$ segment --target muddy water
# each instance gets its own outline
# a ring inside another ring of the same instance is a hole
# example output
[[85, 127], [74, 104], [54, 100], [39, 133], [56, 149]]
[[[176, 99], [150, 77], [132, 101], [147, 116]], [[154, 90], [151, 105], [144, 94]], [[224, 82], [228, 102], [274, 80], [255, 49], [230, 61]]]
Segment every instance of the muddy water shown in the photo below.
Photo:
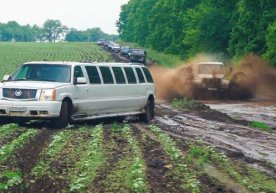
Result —
[[180, 137], [188, 140], [197, 139], [201, 139], [207, 144], [213, 145], [217, 147], [233, 153], [241, 153], [246, 157], [261, 161], [266, 161], [276, 165], [276, 134], [260, 131], [259, 130], [233, 123], [234, 124], [215, 121], [210, 120], [201, 118], [197, 116], [187, 113], [177, 111], [173, 109], [170, 105], [166, 104], [160, 104], [156, 105], [157, 113], [155, 120], [156, 124], [165, 130]]
[[241, 102], [225, 101], [221, 102], [215, 101], [202, 101], [206, 104], [211, 108], [222, 112], [227, 114], [233, 118], [236, 119], [240, 119], [250, 121], [255, 121], [262, 122], [267, 124], [273, 128], [276, 129], [276, 99], [275, 101], [269, 100], [271, 101], [255, 101], [245, 102], [239, 101]]

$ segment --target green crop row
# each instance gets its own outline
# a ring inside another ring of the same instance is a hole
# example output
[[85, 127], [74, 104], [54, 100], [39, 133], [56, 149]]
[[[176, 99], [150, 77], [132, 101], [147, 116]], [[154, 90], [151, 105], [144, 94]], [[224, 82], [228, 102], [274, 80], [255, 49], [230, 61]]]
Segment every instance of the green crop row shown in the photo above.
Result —
[[137, 142], [134, 138], [129, 125], [125, 125], [123, 129], [124, 136], [125, 136], [129, 145], [129, 148], [132, 149], [133, 153], [133, 159], [130, 166], [130, 183], [132, 186], [132, 191], [135, 192], [149, 192], [148, 186], [146, 182], [146, 169], [145, 164], [141, 150]]
[[4, 125], [0, 127], [0, 138], [7, 137], [5, 136], [11, 135], [11, 134], [19, 129], [19, 126], [16, 124], [6, 124], [8, 125]]
[[200, 186], [201, 186], [197, 176], [196, 173], [191, 171], [188, 166], [185, 162], [185, 158], [182, 153], [180, 149], [177, 146], [173, 139], [167, 134], [159, 128], [157, 126], [151, 125], [150, 130], [160, 139], [161, 143], [161, 145], [167, 155], [171, 160], [173, 165], [172, 167], [173, 173], [175, 178], [179, 178], [179, 180], [181, 180], [183, 184], [181, 185], [183, 189], [184, 192], [190, 192], [197, 193], [201, 192]]
[[87, 153], [80, 161], [76, 163], [75, 167], [78, 169], [77, 174], [73, 176], [71, 180], [70, 191], [73, 192], [85, 192], [85, 189], [88, 187], [89, 183], [93, 181], [97, 174], [97, 169], [101, 167], [105, 162], [105, 159], [103, 151], [103, 127], [102, 125], [98, 125], [93, 129], [92, 134], [92, 139], [90, 143], [88, 148]]
[[2, 163], [10, 157], [14, 152], [17, 149], [24, 146], [26, 143], [36, 135], [40, 132], [39, 131], [34, 129], [30, 129], [15, 139], [11, 142], [5, 145], [0, 148], [0, 163]]
[[146, 167], [143, 159], [141, 150], [139, 146], [134, 138], [129, 125], [122, 126], [124, 125], [113, 124], [111, 128], [111, 142], [109, 145], [113, 151], [117, 151], [118, 155], [112, 155], [119, 160], [114, 162], [110, 173], [109, 171], [103, 184], [106, 192], [129, 192], [144, 193], [149, 192], [148, 184], [146, 180]]
[[69, 139], [71, 133], [69, 130], [65, 130], [53, 136], [53, 140], [52, 141], [44, 151], [45, 151], [43, 159], [32, 169], [32, 175], [38, 177], [45, 174], [48, 170], [50, 166], [49, 165], [62, 150], [64, 146], [68, 143], [68, 139]]

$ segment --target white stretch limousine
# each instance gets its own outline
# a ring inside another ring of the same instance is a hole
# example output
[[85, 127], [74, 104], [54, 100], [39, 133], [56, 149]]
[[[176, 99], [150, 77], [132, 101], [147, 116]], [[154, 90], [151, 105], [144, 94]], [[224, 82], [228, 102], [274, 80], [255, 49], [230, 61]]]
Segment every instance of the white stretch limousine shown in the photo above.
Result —
[[28, 62], [21, 65], [13, 75], [5, 75], [0, 86], [0, 122], [8, 117], [30, 119], [50, 119], [53, 123], [53, 127], [63, 127], [67, 125], [69, 121], [73, 121], [86, 120], [98, 118], [131, 115], [139, 115], [141, 120], [148, 122], [154, 117], [155, 86], [151, 75], [147, 67], [140, 64], [128, 63], [88, 63], [66, 62], [44, 62]]

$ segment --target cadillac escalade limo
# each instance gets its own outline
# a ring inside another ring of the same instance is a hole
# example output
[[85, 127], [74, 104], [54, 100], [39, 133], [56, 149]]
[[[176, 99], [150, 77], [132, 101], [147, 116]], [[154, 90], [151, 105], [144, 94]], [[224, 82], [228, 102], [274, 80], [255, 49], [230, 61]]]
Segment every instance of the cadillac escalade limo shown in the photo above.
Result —
[[99, 118], [132, 115], [139, 115], [140, 119], [148, 123], [154, 116], [155, 86], [151, 75], [147, 67], [140, 64], [128, 63], [89, 63], [67, 62], [44, 62], [28, 62], [23, 64], [11, 75], [5, 75], [0, 86], [0, 122], [8, 117], [15, 118], [23, 118], [24, 120], [41, 119], [50, 119], [54, 127], [64, 127], [71, 121], [89, 120]]

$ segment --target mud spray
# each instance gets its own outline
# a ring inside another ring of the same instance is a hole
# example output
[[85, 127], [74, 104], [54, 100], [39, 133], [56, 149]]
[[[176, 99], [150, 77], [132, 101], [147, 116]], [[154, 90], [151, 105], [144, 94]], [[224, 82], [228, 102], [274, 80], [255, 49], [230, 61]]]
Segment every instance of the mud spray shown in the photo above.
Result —
[[[260, 57], [252, 54], [249, 55], [242, 59], [237, 66], [233, 71], [230, 76], [230, 87], [232, 84], [241, 86], [237, 89], [233, 88], [232, 91], [232, 95], [237, 95], [242, 98], [247, 91], [251, 92], [256, 98], [276, 98], [276, 69], [273, 68]], [[240, 90], [240, 88], [244, 88], [246, 90]]]
[[[259, 57], [251, 54], [241, 60], [231, 72], [228, 72], [228, 76], [230, 81], [229, 88], [229, 97], [235, 99], [242, 99], [256, 97], [269, 97], [276, 98], [276, 70], [271, 67]], [[172, 98], [185, 96], [192, 97], [192, 91], [193, 69], [193, 65], [199, 62], [208, 61], [219, 61], [218, 57], [215, 56], [205, 55], [202, 54], [190, 60], [184, 64], [180, 66], [173, 69], [164, 68], [159, 66], [151, 66], [150, 69], [156, 84], [156, 93], [158, 101], [167, 101], [172, 99]]]

